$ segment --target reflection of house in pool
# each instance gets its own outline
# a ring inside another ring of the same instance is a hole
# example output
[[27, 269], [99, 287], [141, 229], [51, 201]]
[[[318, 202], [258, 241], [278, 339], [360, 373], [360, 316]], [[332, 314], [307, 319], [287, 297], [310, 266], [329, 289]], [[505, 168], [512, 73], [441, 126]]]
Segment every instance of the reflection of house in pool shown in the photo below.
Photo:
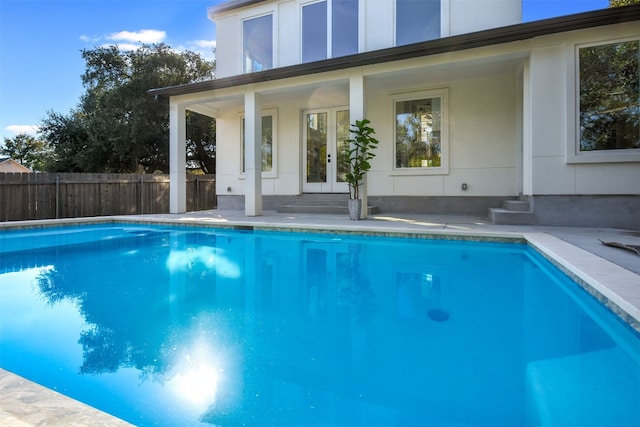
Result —
[[[640, 32], [640, 6], [606, 9], [522, 24], [520, 0], [477, 2], [459, 0], [425, 1], [326, 0], [312, 3], [277, 0], [240, 0], [221, 3], [208, 11], [217, 28], [217, 79], [149, 91], [171, 101], [171, 212], [185, 212], [184, 157], [185, 147], [185, 111], [190, 110], [217, 118], [217, 187], [219, 209], [244, 209], [247, 215], [260, 215], [263, 209], [277, 209], [313, 193], [348, 193], [338, 163], [341, 124], [365, 117], [371, 120], [380, 144], [367, 179], [368, 202], [384, 213], [404, 212], [489, 215], [496, 223], [568, 224], [627, 227], [638, 226], [640, 163], [637, 108], [639, 71], [637, 55]], [[274, 124], [265, 136], [264, 117]], [[605, 59], [613, 50], [621, 61]], [[627, 57], [629, 68], [617, 68]], [[585, 61], [594, 55], [600, 62]]]

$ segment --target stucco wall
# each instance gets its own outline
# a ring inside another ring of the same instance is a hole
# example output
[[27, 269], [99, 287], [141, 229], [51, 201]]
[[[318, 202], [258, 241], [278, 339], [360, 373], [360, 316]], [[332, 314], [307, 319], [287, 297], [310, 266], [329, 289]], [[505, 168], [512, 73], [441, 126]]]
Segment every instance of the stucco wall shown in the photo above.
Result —
[[[217, 40], [217, 77], [225, 77], [242, 74], [242, 20], [272, 13], [274, 21], [274, 68], [300, 63], [301, 50], [301, 18], [300, 7], [307, 1], [295, 0], [286, 1], [269, 1], [219, 14], [215, 16]], [[441, 0], [441, 32], [443, 37], [514, 24], [521, 22], [522, 6], [521, 0]], [[395, 46], [395, 1], [360, 0], [360, 38], [359, 45], [361, 51], [369, 51]]]
[[576, 46], [587, 43], [613, 42], [623, 39], [640, 36], [640, 29], [635, 25], [628, 24], [599, 29], [577, 31], [561, 37], [556, 36], [541, 38], [535, 41], [530, 58], [530, 101], [532, 106], [530, 113], [532, 183], [532, 195], [605, 195], [640, 194], [640, 153], [627, 153], [608, 158], [604, 154], [599, 161], [591, 157], [585, 159], [572, 160], [569, 155], [575, 148], [577, 114], [576, 109], [577, 96], [576, 92], [577, 76], [575, 58]]
[[[519, 148], [517, 94], [519, 89], [517, 75], [510, 73], [446, 82], [434, 87], [396, 89], [404, 94], [431, 89], [447, 88], [449, 96], [449, 173], [426, 175], [420, 172], [394, 171], [394, 131], [393, 100], [398, 93], [380, 89], [367, 94], [367, 114], [376, 130], [380, 144], [369, 175], [369, 194], [379, 196], [512, 196], [519, 194], [518, 181], [519, 167], [517, 157]], [[330, 97], [325, 96], [314, 100], [307, 98], [295, 98], [273, 104], [264, 104], [263, 109], [277, 110], [276, 177], [263, 177], [262, 190], [264, 195], [283, 194], [300, 194], [302, 190], [302, 117], [305, 109], [343, 106], [348, 103], [347, 94], [335, 93]], [[241, 110], [226, 111], [218, 120], [218, 143], [217, 192], [221, 195], [244, 194], [244, 181], [240, 173]], [[463, 183], [467, 183], [467, 191], [461, 188]]]

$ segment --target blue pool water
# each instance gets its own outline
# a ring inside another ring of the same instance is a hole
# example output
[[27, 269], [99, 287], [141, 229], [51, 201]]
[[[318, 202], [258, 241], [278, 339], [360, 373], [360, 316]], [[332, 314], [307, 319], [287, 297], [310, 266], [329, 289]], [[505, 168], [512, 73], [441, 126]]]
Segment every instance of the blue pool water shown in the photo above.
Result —
[[324, 234], [304, 234], [143, 225], [108, 225], [4, 231], [0, 234], [0, 366], [137, 425], [178, 426], [403, 426], [640, 425], [640, 337], [633, 331], [526, 245]]

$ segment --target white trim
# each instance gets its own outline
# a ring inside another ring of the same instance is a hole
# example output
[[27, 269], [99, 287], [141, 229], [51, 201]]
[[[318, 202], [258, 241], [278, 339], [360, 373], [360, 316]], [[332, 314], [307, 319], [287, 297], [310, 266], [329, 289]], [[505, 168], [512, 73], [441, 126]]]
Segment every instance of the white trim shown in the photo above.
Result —
[[[391, 124], [393, 144], [391, 159], [392, 163], [392, 167], [389, 176], [439, 175], [448, 175], [449, 173], [449, 104], [449, 88], [440, 88], [431, 90], [393, 95], [391, 97], [393, 115], [391, 118], [392, 122]], [[396, 168], [396, 102], [424, 99], [426, 98], [441, 98], [441, 167], [435, 167]]]
[[640, 42], [639, 37], [631, 37], [629, 38], [607, 39], [594, 42], [574, 44], [567, 52], [567, 68], [568, 72], [567, 89], [567, 124], [566, 161], [568, 164], [591, 163], [607, 163], [640, 162], [640, 149], [601, 150], [580, 152], [580, 134], [579, 130], [580, 104], [579, 100], [580, 94], [580, 73], [579, 52], [581, 48], [634, 41]]

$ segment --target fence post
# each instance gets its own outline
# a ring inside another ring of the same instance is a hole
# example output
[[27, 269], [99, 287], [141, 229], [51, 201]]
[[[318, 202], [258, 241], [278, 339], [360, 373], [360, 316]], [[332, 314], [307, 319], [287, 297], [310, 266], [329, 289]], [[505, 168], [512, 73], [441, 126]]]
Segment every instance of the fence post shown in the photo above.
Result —
[[144, 214], [144, 174], [140, 174], [140, 214]]
[[55, 218], [59, 220], [59, 175], [56, 175], [55, 188]]
[[199, 211], [199, 177], [197, 174], [195, 177], [195, 211]]

